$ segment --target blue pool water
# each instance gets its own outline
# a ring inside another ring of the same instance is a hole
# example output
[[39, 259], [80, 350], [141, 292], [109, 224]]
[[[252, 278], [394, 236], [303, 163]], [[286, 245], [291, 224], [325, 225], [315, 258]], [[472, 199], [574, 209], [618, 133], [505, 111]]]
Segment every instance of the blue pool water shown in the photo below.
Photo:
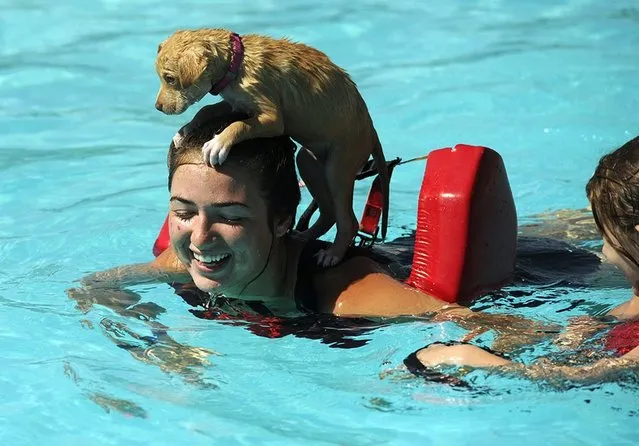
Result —
[[[493, 376], [476, 377], [490, 392], [461, 391], [397, 376], [379, 377], [400, 364], [405, 355], [428, 342], [458, 338], [464, 331], [450, 324], [396, 323], [362, 336], [369, 343], [355, 350], [331, 348], [319, 341], [288, 336], [275, 340], [257, 337], [243, 328], [195, 318], [167, 286], [136, 287], [143, 299], [167, 309], [159, 318], [174, 341], [161, 342], [141, 356], [134, 346], [147, 347], [143, 337], [153, 335], [145, 323], [98, 306], [83, 314], [64, 293], [81, 275], [120, 264], [146, 261], [167, 209], [165, 154], [171, 135], [196, 109], [180, 117], [164, 116], [153, 108], [158, 83], [153, 66], [157, 44], [177, 28], [215, 26], [290, 37], [320, 48], [352, 74], [368, 104], [388, 157], [415, 157], [436, 148], [462, 142], [490, 146], [503, 154], [521, 221], [538, 212], [585, 206], [584, 185], [600, 156], [639, 133], [639, 62], [639, 6], [632, 0], [503, 1], [493, 0], [434, 2], [407, 1], [197, 1], [171, 2], [104, 0], [82, 1], [4, 0], [0, 2], [0, 353], [0, 445], [339, 444], [528, 445], [635, 444], [639, 438], [637, 423], [639, 387], [631, 383], [592, 385], [556, 390], [523, 380]], [[616, 305], [629, 295], [621, 279], [605, 287], [528, 286], [524, 308], [504, 302], [501, 310], [556, 322]], [[392, 182], [392, 237], [414, 226], [415, 202], [424, 166], [416, 162], [398, 169]], [[216, 352], [209, 356], [192, 351], [192, 362], [167, 350], [171, 342]], [[356, 205], [360, 210], [368, 185], [357, 188]]]

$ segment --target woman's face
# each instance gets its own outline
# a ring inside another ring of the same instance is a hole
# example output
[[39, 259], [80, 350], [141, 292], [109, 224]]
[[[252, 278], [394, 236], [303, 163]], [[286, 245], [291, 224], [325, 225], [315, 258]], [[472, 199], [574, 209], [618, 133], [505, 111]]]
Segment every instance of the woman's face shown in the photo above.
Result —
[[169, 218], [169, 230], [171, 243], [179, 258], [187, 268], [196, 286], [202, 291], [237, 295], [263, 271], [267, 262], [274, 236], [268, 221], [268, 211], [266, 203], [261, 196], [257, 182], [248, 172], [231, 164], [215, 168], [208, 167], [202, 164], [184, 164], [177, 168], [172, 179]]
[[637, 288], [639, 284], [639, 268], [625, 256], [618, 252], [614, 247], [617, 243], [615, 238], [609, 234], [604, 234], [603, 241], [602, 253], [608, 262], [619, 268], [624, 274], [626, 278], [634, 288]]

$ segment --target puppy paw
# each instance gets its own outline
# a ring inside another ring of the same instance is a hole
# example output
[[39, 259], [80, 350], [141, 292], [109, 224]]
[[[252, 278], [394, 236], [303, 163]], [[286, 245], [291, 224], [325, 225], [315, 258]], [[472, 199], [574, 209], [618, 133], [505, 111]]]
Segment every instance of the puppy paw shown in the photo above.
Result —
[[230, 146], [226, 146], [221, 140], [218, 135], [211, 140], [205, 143], [202, 148], [202, 152], [204, 161], [208, 166], [220, 165], [225, 161], [228, 156], [230, 150]]
[[317, 255], [317, 265], [324, 267], [331, 267], [336, 265], [343, 259], [343, 254], [340, 256], [333, 252], [331, 248], [324, 250], [320, 250]]
[[184, 137], [178, 132], [173, 136], [172, 141], [175, 147], [178, 148], [180, 147], [184, 139]]

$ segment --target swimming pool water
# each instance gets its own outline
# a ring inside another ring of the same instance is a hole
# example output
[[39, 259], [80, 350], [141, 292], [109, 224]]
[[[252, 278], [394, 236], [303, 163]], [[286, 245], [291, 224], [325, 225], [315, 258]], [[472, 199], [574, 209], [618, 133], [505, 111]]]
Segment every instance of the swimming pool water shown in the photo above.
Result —
[[[367, 345], [356, 349], [335, 349], [315, 340], [298, 338], [264, 339], [242, 328], [195, 318], [167, 286], [137, 287], [144, 300], [167, 309], [158, 319], [174, 341], [163, 339], [143, 357], [151, 331], [144, 322], [97, 306], [84, 315], [64, 293], [81, 275], [116, 265], [150, 260], [151, 247], [167, 208], [165, 157], [169, 139], [196, 108], [179, 117], [164, 116], [153, 108], [158, 82], [152, 65], [158, 43], [179, 27], [219, 27], [291, 37], [320, 48], [351, 73], [367, 101], [388, 158], [418, 156], [436, 148], [461, 143], [488, 145], [504, 157], [521, 221], [540, 211], [584, 207], [584, 185], [600, 156], [638, 134], [639, 68], [637, 61], [639, 6], [632, 0], [609, 2], [590, 0], [508, 2], [501, 0], [433, 2], [405, 1], [299, 1], [221, 2], [79, 1], [4, 0], [0, 2], [0, 336], [2, 367], [0, 374], [0, 444], [138, 444], [431, 444], [440, 445], [637, 444], [639, 430], [636, 426], [638, 387], [628, 382], [556, 390], [522, 380], [477, 374], [473, 379], [491, 392], [467, 392], [384, 374], [400, 364], [405, 355], [428, 342], [457, 338], [463, 331], [454, 325], [411, 322], [389, 325], [362, 336]], [[609, 307], [628, 297], [622, 280], [595, 288], [559, 284], [524, 287], [527, 306], [511, 306], [511, 299], [497, 299], [496, 311], [510, 311], [555, 322]], [[395, 170], [392, 187], [391, 237], [414, 227], [415, 205], [424, 165], [415, 162]], [[176, 356], [163, 349], [172, 342], [217, 352], [200, 365], [198, 350]], [[368, 188], [362, 183], [355, 194], [359, 213]], [[522, 353], [529, 360], [539, 351]]]

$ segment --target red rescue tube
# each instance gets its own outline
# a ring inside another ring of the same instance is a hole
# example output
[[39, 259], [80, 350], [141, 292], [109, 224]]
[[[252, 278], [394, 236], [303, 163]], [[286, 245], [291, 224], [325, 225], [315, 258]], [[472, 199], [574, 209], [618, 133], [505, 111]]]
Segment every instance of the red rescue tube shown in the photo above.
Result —
[[428, 157], [419, 198], [413, 263], [411, 273], [405, 283], [448, 302], [467, 304], [476, 296], [502, 286], [511, 279], [514, 270], [517, 234], [517, 220], [514, 202], [502, 158], [496, 151], [485, 147], [464, 145], [458, 145], [453, 148], [445, 148], [432, 151]]
[[170, 242], [168, 222], [168, 215], [167, 215], [153, 246], [153, 254], [156, 258], [158, 256], [170, 246]]

